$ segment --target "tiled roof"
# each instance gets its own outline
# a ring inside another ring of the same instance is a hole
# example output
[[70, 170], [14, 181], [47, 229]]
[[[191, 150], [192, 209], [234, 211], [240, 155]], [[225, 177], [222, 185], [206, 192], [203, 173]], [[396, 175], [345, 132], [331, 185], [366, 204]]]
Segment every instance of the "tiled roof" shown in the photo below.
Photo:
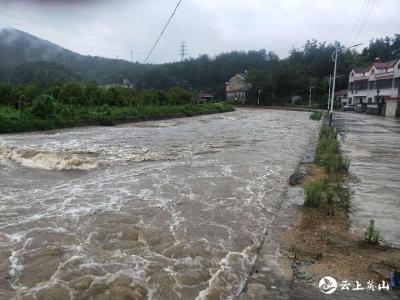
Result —
[[383, 69], [387, 68], [394, 67], [394, 66], [398, 60], [398, 59], [394, 60], [393, 60], [385, 62], [378, 61], [373, 63], [374, 67], [378, 69]]
[[360, 73], [368, 72], [370, 70], [371, 66], [367, 66], [369, 67], [357, 67], [353, 68], [354, 72], [359, 74]]

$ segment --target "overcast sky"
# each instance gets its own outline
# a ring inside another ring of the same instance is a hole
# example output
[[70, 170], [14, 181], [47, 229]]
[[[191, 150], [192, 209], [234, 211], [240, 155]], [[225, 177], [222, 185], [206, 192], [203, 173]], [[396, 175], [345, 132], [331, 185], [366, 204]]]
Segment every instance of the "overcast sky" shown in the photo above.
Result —
[[[183, 0], [171, 23], [148, 62], [159, 63], [179, 60], [178, 50], [182, 41], [186, 42], [189, 56], [196, 57], [200, 54], [212, 55], [233, 50], [254, 50], [263, 49], [274, 51], [281, 57], [287, 56], [289, 48], [302, 46], [307, 39], [331, 42], [338, 40], [347, 45], [358, 43], [367, 43], [371, 38], [393, 35], [400, 32], [400, 0], [209, 0]], [[135, 61], [143, 62], [149, 50], [177, 4], [178, 0], [6, 0], [0, 0], [0, 27], [12, 27], [23, 30], [82, 54], [96, 55], [130, 60], [131, 50]]]

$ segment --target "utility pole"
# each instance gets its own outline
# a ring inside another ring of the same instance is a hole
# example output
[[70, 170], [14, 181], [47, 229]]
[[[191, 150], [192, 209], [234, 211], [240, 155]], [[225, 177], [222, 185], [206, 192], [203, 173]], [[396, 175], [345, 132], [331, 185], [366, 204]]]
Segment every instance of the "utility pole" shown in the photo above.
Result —
[[185, 57], [187, 53], [187, 49], [186, 49], [187, 47], [184, 41], [183, 43], [182, 41], [179, 54], [181, 58], [181, 61], [184, 61], [185, 59]]
[[[332, 127], [333, 117], [333, 109], [334, 101], [335, 89], [335, 85], [337, 66], [337, 59], [339, 50], [337, 49], [334, 53], [335, 56], [333, 60], [334, 60], [334, 68], [333, 81], [331, 95], [331, 99], [329, 115], [329, 127]], [[332, 56], [333, 58], [333, 55]]]
[[329, 86], [328, 89], [328, 96], [327, 111], [329, 112], [330, 105], [329, 101], [330, 102], [331, 86], [331, 74], [329, 75], [328, 86]]
[[258, 92], [258, 99], [257, 102], [259, 106], [260, 104], [260, 97], [262, 90], [263, 89], [259, 89]]

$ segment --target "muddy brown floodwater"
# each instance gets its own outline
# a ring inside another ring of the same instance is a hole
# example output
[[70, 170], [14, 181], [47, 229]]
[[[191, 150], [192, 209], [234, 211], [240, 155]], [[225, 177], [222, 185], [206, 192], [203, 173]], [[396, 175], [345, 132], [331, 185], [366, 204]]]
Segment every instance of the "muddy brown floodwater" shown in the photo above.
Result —
[[271, 110], [240, 109], [235, 112], [184, 119], [130, 124], [114, 127], [90, 127], [44, 132], [0, 136], [0, 298], [43, 299], [229, 299], [239, 293], [256, 258], [257, 249], [279, 208], [290, 175], [303, 155], [311, 137], [318, 131], [318, 122], [309, 120], [309, 113]]

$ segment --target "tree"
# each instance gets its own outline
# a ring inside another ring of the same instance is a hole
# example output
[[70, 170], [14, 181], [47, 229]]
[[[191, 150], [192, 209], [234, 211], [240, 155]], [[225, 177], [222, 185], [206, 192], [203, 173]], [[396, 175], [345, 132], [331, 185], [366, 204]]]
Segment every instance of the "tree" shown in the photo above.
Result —
[[48, 95], [40, 95], [34, 100], [30, 109], [31, 114], [37, 117], [44, 119], [55, 115], [57, 110], [57, 104], [55, 100], [52, 96]]

